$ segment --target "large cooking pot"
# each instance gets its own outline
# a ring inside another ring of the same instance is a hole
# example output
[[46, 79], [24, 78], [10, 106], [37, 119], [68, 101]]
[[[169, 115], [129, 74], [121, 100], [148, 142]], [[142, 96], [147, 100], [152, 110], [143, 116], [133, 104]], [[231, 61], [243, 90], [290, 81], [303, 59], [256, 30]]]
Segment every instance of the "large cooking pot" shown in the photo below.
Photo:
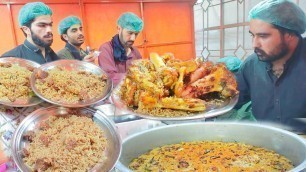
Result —
[[191, 123], [179, 124], [164, 126], [142, 132], [129, 137], [123, 141], [122, 149], [122, 153], [116, 166], [117, 169], [121, 171], [130, 171], [128, 168], [129, 163], [135, 158], [144, 153], [147, 152], [153, 148], [169, 144], [191, 141], [210, 140], [210, 141], [239, 142], [261, 147], [276, 151], [278, 153], [283, 155], [292, 161], [295, 167], [295, 168], [290, 171], [301, 171], [306, 169], [306, 143], [304, 139], [293, 133], [280, 129], [264, 125], [244, 123], [214, 122], [207, 122], [203, 123]]

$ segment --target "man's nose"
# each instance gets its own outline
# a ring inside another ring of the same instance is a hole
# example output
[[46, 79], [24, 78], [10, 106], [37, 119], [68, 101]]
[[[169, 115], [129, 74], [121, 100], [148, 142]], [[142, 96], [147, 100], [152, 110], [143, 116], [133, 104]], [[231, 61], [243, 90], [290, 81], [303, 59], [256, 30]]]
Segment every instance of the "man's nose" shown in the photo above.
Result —
[[48, 33], [52, 33], [52, 26], [47, 26], [46, 29], [47, 34]]
[[260, 47], [260, 43], [257, 37], [253, 37], [252, 42], [252, 47], [255, 48], [259, 48]]
[[83, 31], [82, 30], [78, 30], [78, 34], [81, 35], [83, 35]]
[[135, 41], [136, 37], [135, 33], [134, 35], [133, 33], [130, 38], [130, 41]]

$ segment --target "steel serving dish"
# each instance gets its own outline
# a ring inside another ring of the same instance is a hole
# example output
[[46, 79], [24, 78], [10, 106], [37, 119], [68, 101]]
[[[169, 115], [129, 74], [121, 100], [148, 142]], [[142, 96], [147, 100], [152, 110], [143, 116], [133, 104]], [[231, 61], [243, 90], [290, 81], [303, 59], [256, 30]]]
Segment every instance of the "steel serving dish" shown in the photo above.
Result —
[[230, 110], [234, 108], [234, 107], [238, 101], [239, 95], [235, 95], [235, 96], [229, 99], [225, 100], [221, 103], [217, 105], [210, 104], [212, 105], [207, 106], [206, 110], [201, 112], [191, 113], [187, 116], [177, 117], [160, 117], [142, 113], [137, 113], [131, 108], [127, 106], [126, 105], [124, 101], [120, 98], [120, 90], [121, 84], [120, 84], [112, 91], [111, 96], [111, 100], [114, 105], [124, 114], [130, 114], [143, 118], [155, 120], [168, 121], [173, 121], [192, 120], [215, 117], [223, 114], [230, 111]]
[[[35, 95], [27, 100], [22, 100], [13, 102], [3, 101], [0, 100], [0, 104], [7, 105], [5, 106], [18, 107], [26, 107], [36, 105], [44, 101]], [[22, 67], [30, 67], [37, 68], [41, 65], [33, 61], [20, 58], [16, 57], [7, 57], [3, 58], [0, 58], [0, 63], [5, 63], [16, 64]]]
[[[68, 107], [83, 107], [95, 104], [106, 99], [108, 97], [113, 85], [112, 81], [108, 76], [106, 72], [104, 71], [98, 66], [91, 63], [77, 60], [58, 60], [53, 62], [47, 63], [41, 66], [36, 70], [33, 73], [31, 77], [31, 86], [34, 92], [42, 99], [50, 103], [61, 106]], [[84, 71], [89, 72], [95, 74], [99, 76], [106, 75], [108, 79], [105, 88], [103, 92], [101, 92], [99, 96], [94, 99], [92, 99], [84, 101], [80, 101], [77, 103], [64, 103], [59, 101], [55, 101], [47, 98], [43, 95], [41, 93], [35, 86], [36, 78], [35, 76], [39, 70], [47, 71], [55, 68], [58, 67], [70, 71]]]
[[[52, 106], [45, 108], [41, 108], [35, 111], [25, 118], [18, 127], [14, 133], [12, 141], [12, 155], [15, 162], [17, 166], [20, 170], [25, 172], [30, 171], [28, 166], [25, 165], [22, 158], [22, 150], [29, 145], [29, 142], [23, 140], [23, 136], [29, 131], [34, 130], [41, 121], [46, 120], [49, 116], [54, 115], [61, 115], [69, 114], [70, 108]], [[115, 165], [120, 155], [121, 151], [121, 140], [116, 128], [113, 122], [106, 117], [105, 115], [98, 111], [94, 110], [90, 108], [78, 108], [80, 114], [88, 115], [92, 116], [94, 122], [99, 125], [101, 129], [104, 133], [108, 141], [106, 149], [108, 151], [106, 152], [107, 160], [101, 164], [97, 164], [91, 171], [111, 171]]]
[[292, 172], [305, 170], [306, 166], [306, 143], [303, 138], [293, 133], [277, 128], [269, 126], [256, 124], [242, 123], [216, 122], [208, 122], [204, 123], [192, 123], [178, 124], [159, 127], [132, 135], [124, 140], [122, 146], [122, 152], [118, 162], [116, 168], [123, 172], [129, 171], [128, 166], [133, 159], [145, 153], [154, 148], [169, 144], [191, 141], [200, 141], [205, 140], [231, 142], [241, 142], [255, 146], [263, 147], [283, 155], [292, 161], [295, 167], [294, 169], [290, 170]]

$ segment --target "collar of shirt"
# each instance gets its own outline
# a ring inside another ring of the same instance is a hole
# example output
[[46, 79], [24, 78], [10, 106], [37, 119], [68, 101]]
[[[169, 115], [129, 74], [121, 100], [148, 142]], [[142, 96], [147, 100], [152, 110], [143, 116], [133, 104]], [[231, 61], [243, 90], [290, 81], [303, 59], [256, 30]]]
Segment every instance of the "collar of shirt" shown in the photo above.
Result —
[[75, 59], [82, 60], [87, 54], [81, 49], [79, 50], [75, 47], [69, 43], [67, 42], [65, 46], [71, 53], [73, 55]]
[[[31, 50], [36, 53], [40, 53], [41, 51], [39, 48], [31, 43], [26, 39], [24, 42], [25, 47]], [[49, 54], [51, 52], [51, 48], [50, 47], [46, 47], [45, 49], [47, 54]]]

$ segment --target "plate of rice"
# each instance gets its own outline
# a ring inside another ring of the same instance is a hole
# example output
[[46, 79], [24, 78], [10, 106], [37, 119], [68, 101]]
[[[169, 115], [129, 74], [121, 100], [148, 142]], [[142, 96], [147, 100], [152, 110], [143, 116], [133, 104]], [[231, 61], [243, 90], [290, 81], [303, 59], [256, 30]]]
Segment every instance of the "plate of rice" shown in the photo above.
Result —
[[75, 60], [59, 60], [53, 62], [42, 65], [42, 66], [34, 71], [31, 77], [31, 85], [34, 92], [42, 99], [50, 103], [61, 106], [68, 107], [83, 107], [91, 105], [103, 100], [106, 99], [109, 93], [112, 88], [112, 82], [109, 78], [107, 74], [99, 67], [91, 63]]
[[0, 58], [0, 103], [7, 106], [18, 107], [24, 107], [36, 105], [44, 101], [37, 96], [32, 90], [30, 83], [30, 78], [33, 72], [37, 68], [41, 65], [32, 61], [20, 58], [10, 57]]
[[121, 141], [112, 121], [100, 112], [89, 108], [81, 108], [73, 109], [62, 107], [50, 106], [52, 107], [42, 108], [37, 110], [25, 118], [15, 131], [12, 142], [12, 150], [13, 158], [18, 168], [22, 171], [108, 171], [112, 170], [120, 155], [121, 151]]

